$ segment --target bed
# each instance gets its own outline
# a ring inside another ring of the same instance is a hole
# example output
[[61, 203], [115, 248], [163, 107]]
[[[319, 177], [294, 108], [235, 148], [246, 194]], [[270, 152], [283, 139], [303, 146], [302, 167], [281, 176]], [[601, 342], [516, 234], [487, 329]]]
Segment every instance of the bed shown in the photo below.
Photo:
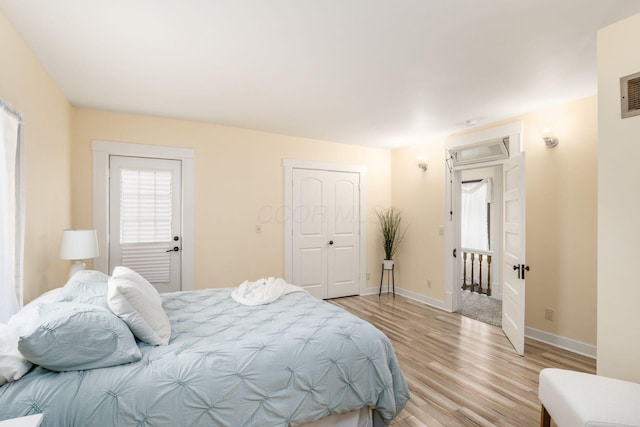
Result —
[[374, 427], [387, 425], [402, 409], [409, 398], [408, 388], [389, 339], [372, 325], [340, 308], [301, 292], [288, 293], [269, 305], [244, 306], [231, 299], [232, 287], [162, 294], [162, 306], [170, 321], [171, 337], [168, 345], [151, 346], [137, 341], [141, 361], [97, 369], [54, 372], [38, 366], [18, 380], [0, 387], [0, 420], [38, 413], [44, 413], [43, 426], [238, 426], [275, 426], [304, 425], [341, 414], [371, 414]]

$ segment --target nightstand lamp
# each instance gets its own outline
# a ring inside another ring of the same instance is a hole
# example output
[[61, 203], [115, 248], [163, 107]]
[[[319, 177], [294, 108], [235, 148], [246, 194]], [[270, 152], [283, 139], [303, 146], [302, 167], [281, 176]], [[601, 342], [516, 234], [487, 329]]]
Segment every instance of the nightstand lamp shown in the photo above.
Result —
[[86, 269], [86, 265], [83, 260], [97, 257], [99, 255], [97, 238], [97, 234], [95, 230], [81, 229], [70, 229], [64, 230], [60, 252], [60, 258], [75, 261], [72, 265], [69, 274], [69, 278], [77, 272]]

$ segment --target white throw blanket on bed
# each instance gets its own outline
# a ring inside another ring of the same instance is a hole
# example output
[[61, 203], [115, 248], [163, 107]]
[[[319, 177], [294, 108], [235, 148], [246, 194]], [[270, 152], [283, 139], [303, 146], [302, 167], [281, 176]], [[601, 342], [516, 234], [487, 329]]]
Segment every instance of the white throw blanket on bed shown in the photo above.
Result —
[[289, 293], [296, 292], [306, 292], [301, 287], [289, 284], [284, 279], [271, 277], [266, 279], [260, 279], [255, 282], [244, 281], [237, 289], [232, 291], [231, 296], [235, 301], [243, 305], [252, 306], [268, 304]]

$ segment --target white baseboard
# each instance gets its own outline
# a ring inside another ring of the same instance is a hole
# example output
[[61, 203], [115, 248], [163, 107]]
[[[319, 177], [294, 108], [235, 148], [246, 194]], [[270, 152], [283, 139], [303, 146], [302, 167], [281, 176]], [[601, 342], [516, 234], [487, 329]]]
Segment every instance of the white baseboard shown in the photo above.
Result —
[[[445, 302], [440, 300], [422, 295], [402, 288], [396, 287], [396, 294], [400, 295], [405, 297], [425, 304], [435, 308], [450, 312], [446, 307]], [[367, 287], [365, 291], [360, 295], [365, 295], [378, 294], [380, 287]], [[387, 288], [385, 284], [382, 288], [382, 293], [385, 294], [387, 293]]]
[[396, 293], [403, 296], [417, 301], [438, 309], [445, 311], [450, 312], [446, 306], [444, 301], [429, 297], [401, 288], [396, 288]]
[[359, 294], [363, 296], [366, 295], [378, 294], [379, 290], [379, 287], [367, 287], [364, 291]]
[[525, 327], [525, 336], [534, 340], [538, 341], [578, 354], [595, 359], [597, 355], [597, 347], [593, 345], [582, 342], [543, 331], [529, 327]]

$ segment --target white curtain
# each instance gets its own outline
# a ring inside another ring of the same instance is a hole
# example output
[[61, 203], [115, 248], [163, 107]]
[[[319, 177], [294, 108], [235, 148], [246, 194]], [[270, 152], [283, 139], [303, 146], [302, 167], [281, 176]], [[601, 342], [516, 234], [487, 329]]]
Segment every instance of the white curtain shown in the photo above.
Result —
[[22, 137], [22, 116], [0, 98], [0, 323], [6, 323], [11, 315], [21, 308], [23, 301], [23, 282], [24, 212], [24, 149]]
[[492, 180], [488, 178], [479, 182], [462, 183], [461, 236], [461, 246], [465, 249], [484, 251], [490, 251], [489, 236], [489, 228], [488, 205], [491, 201], [492, 187]]

